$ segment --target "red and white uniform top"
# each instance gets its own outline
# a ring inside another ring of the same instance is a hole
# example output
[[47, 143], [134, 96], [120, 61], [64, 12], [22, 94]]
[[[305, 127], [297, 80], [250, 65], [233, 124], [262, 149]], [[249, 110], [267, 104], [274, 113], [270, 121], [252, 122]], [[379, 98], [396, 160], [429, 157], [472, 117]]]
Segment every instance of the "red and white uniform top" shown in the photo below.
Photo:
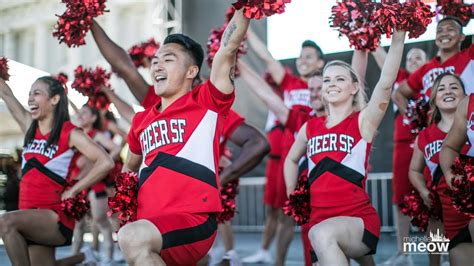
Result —
[[435, 57], [430, 61], [411, 74], [407, 81], [408, 84], [413, 90], [429, 97], [431, 94], [431, 89], [436, 78], [441, 74], [447, 72], [458, 75], [463, 81], [465, 85], [466, 94], [470, 94], [474, 92], [474, 44], [468, 48], [461, 51], [451, 57], [443, 63], [441, 63], [439, 57]]
[[365, 190], [365, 185], [367, 177], [368, 156], [370, 152], [371, 144], [366, 142], [362, 137], [360, 132], [358, 120], [360, 112], [354, 112], [338, 124], [330, 128], [326, 127], [325, 118], [314, 118], [308, 121], [306, 131], [307, 141], [307, 156], [309, 160], [309, 180], [311, 196], [311, 207], [331, 207], [363, 204], [370, 203], [369, 197]]
[[[429, 180], [437, 184], [441, 181], [445, 183], [443, 178], [441, 178], [443, 175], [441, 168], [439, 165], [439, 154], [441, 150], [442, 144], [447, 135], [447, 133], [438, 128], [437, 124], [431, 124], [430, 126], [421, 131], [418, 136], [418, 147], [423, 153], [426, 165], [430, 173]], [[462, 149], [461, 154], [466, 154], [471, 145], [466, 144]]]
[[224, 119], [228, 114], [234, 99], [234, 94], [222, 94], [209, 80], [197, 86], [190, 92], [176, 100], [161, 113], [158, 109], [161, 104], [160, 100], [154, 106], [136, 114], [133, 119], [128, 138], [129, 147], [132, 153], [143, 156], [143, 162], [140, 168], [139, 175], [138, 208], [137, 214], [138, 219], [152, 217], [158, 214], [173, 212], [202, 213], [221, 212], [221, 206], [219, 194], [218, 169], [220, 134]]
[[466, 154], [467, 156], [474, 157], [474, 95], [469, 95], [468, 107], [467, 116], [467, 129], [466, 133], [470, 144], [470, 147]]
[[24, 147], [22, 155], [22, 178], [20, 183], [19, 202], [19, 209], [25, 209], [38, 208], [59, 209], [61, 201], [61, 195], [70, 177], [79, 153], [75, 150], [69, 147], [69, 137], [72, 130], [76, 128], [69, 120], [63, 124], [59, 139], [55, 145], [46, 146], [50, 133], [43, 135], [37, 127], [34, 139]]

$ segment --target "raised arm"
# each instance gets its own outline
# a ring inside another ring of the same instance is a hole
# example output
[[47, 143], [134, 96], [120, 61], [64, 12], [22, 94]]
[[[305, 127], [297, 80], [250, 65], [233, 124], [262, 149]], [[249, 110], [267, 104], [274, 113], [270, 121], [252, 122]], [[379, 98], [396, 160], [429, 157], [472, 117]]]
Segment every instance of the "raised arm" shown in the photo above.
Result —
[[214, 58], [210, 76], [211, 81], [222, 93], [229, 94], [234, 91], [234, 84], [236, 61], [236, 53], [247, 31], [249, 24], [249, 18], [244, 17], [242, 9], [235, 11], [235, 12], [233, 17], [228, 24], [223, 34], [221, 41], [221, 45]]
[[467, 140], [467, 120], [466, 116], [468, 108], [469, 98], [471, 97], [465, 97], [457, 108], [454, 121], [452, 126], [448, 134], [443, 142], [442, 147], [440, 153], [440, 165], [446, 179], [447, 184], [451, 187], [451, 181], [454, 176], [452, 173], [451, 167], [453, 163], [455, 158], [459, 156], [461, 150], [465, 144]]
[[65, 191], [62, 196], [62, 199], [68, 198], [74, 196], [81, 191], [89, 187], [106, 176], [106, 175], [114, 166], [114, 162], [106, 152], [92, 140], [81, 130], [76, 129], [71, 132], [70, 136], [69, 141], [70, 146], [75, 148], [92, 163], [92, 167], [90, 171], [69, 190]]
[[266, 64], [267, 70], [270, 74], [275, 82], [278, 84], [280, 84], [284, 77], [285, 73], [285, 69], [281, 62], [273, 58], [267, 47], [260, 38], [256, 35], [254, 31], [250, 28], [248, 32], [248, 41], [250, 45], [260, 59]]
[[289, 114], [290, 110], [286, 106], [283, 101], [263, 79], [261, 76], [260, 76], [246, 64], [243, 62], [239, 62], [238, 65], [240, 73], [240, 77], [249, 85], [251, 90], [260, 98], [275, 115], [282, 124], [286, 124]]
[[13, 117], [20, 127], [20, 128], [24, 134], [27, 130], [32, 121], [31, 115], [22, 105], [14, 95], [11, 89], [4, 80], [0, 78], [0, 96], [4, 101], [9, 111]]
[[148, 91], [149, 84], [146, 82], [132, 62], [127, 52], [111, 40], [95, 20], [94, 20], [91, 30], [94, 39], [101, 53], [107, 61], [112, 67], [124, 80], [134, 96], [141, 103], [144, 99]]
[[371, 142], [384, 116], [391, 98], [392, 87], [395, 81], [401, 62], [404, 45], [405, 31], [395, 31], [392, 37], [392, 43], [383, 67], [382, 69], [380, 78], [374, 89], [370, 100], [366, 108], [361, 113], [359, 120], [359, 124], [362, 136], [366, 141]]
[[252, 169], [261, 162], [264, 157], [269, 153], [270, 147], [264, 135], [255, 128], [245, 123], [235, 129], [234, 133], [230, 136], [230, 140], [235, 144], [241, 148], [239, 156], [227, 167], [226, 166], [220, 175], [219, 174], [221, 181], [221, 186], [228, 182], [243, 175]]
[[361, 82], [362, 86], [365, 87], [365, 77], [367, 68], [368, 58], [368, 53], [364, 51], [359, 50], [355, 50], [352, 57], [351, 65], [359, 77], [360, 78], [359, 82]]
[[102, 133], [98, 133], [94, 139], [102, 146], [107, 150], [109, 151], [109, 155], [113, 160], [117, 160], [118, 159], [122, 148], [121, 146], [116, 144], [109, 138]]
[[418, 139], [416, 139], [414, 146], [414, 152], [410, 163], [409, 172], [409, 179], [414, 188], [418, 191], [424, 202], [428, 207], [431, 207], [431, 201], [429, 197], [430, 192], [426, 186], [425, 178], [423, 172], [426, 166], [424, 156], [422, 152], [418, 146]]
[[135, 113], [134, 109], [117, 95], [116, 95], [114, 91], [109, 88], [109, 87], [104, 86], [100, 89], [115, 106], [117, 109], [120, 115], [129, 123], [131, 123], [132, 119], [135, 114]]
[[298, 178], [298, 165], [299, 161], [306, 151], [307, 141], [306, 132], [307, 122], [301, 128], [285, 160], [284, 165], [284, 176], [286, 187], [287, 196], [290, 195], [294, 190], [296, 186]]
[[408, 99], [412, 98], [414, 96], [414, 92], [409, 86], [406, 80], [405, 80], [401, 82], [399, 87], [394, 91], [392, 95], [392, 99], [396, 105], [397, 105], [401, 114], [404, 115], [408, 104]]
[[378, 46], [375, 51], [371, 52], [371, 53], [375, 60], [379, 68], [382, 69], [383, 66], [387, 55], [387, 53], [383, 47], [382, 46]]

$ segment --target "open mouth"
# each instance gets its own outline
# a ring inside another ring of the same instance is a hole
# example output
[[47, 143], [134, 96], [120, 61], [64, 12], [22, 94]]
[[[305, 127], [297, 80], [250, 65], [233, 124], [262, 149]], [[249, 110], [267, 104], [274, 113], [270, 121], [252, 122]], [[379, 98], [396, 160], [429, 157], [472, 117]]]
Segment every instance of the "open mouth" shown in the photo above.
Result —
[[442, 44], [446, 44], [450, 42], [452, 40], [450, 39], [442, 38], [444, 39], [440, 39], [440, 43]]
[[161, 75], [157, 75], [153, 78], [155, 79], [156, 83], [160, 83], [161, 81], [166, 80], [166, 77]]
[[451, 102], [455, 101], [455, 98], [453, 97], [447, 97], [443, 99], [443, 102]]
[[29, 106], [31, 114], [32, 113], [37, 112], [39, 109], [39, 107], [37, 106]]

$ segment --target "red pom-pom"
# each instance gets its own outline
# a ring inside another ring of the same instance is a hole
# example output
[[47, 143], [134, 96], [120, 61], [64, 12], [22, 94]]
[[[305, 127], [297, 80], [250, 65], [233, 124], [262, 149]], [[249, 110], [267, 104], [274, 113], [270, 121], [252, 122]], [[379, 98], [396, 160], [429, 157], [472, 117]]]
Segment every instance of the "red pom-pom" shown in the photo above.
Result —
[[271, 16], [275, 14], [282, 14], [285, 10], [285, 5], [291, 2], [291, 0], [236, 0], [238, 1], [232, 5], [238, 10], [243, 8], [243, 13], [245, 17], [252, 19], [257, 19], [257, 20], [262, 18]]
[[160, 43], [155, 41], [152, 37], [148, 41], [137, 44], [128, 49], [129, 56], [131, 57], [132, 61], [137, 68], [140, 67], [145, 67], [145, 60], [151, 60], [160, 46]]
[[8, 72], [9, 69], [8, 64], [8, 59], [4, 57], [0, 57], [0, 78], [6, 81], [8, 81], [10, 76]]
[[90, 29], [93, 23], [93, 18], [103, 14], [105, 11], [105, 0], [84, 0], [80, 1], [74, 0], [62, 0], [62, 2], [66, 4], [66, 10], [62, 15], [58, 16], [59, 18], [54, 30], [53, 36], [58, 38], [60, 43], [64, 42], [70, 47], [79, 46], [85, 44], [85, 40], [84, 39], [87, 33]]
[[400, 19], [399, 13], [402, 6], [397, 0], [393, 0], [389, 1], [383, 1], [385, 2], [375, 4], [375, 11], [371, 18], [374, 24], [377, 25], [380, 30], [381, 34], [386, 34], [387, 38], [389, 38], [393, 32], [394, 28], [396, 28]]
[[465, 4], [461, 1], [451, 1], [441, 0], [443, 1], [438, 0], [438, 7], [439, 13], [444, 15], [445, 16], [450, 16], [458, 18], [461, 22], [464, 27], [468, 24], [469, 20], [473, 18], [474, 14], [473, 9], [474, 6]]
[[83, 68], [81, 65], [76, 68], [74, 72], [75, 76], [74, 82], [72, 84], [72, 88], [76, 89], [80, 93], [85, 96], [89, 98], [88, 105], [94, 108], [101, 109], [107, 109], [110, 104], [109, 100], [101, 90], [101, 86], [109, 86], [109, 79], [111, 74], [106, 72], [103, 68], [97, 67], [93, 70], [88, 68]]
[[402, 8], [400, 11], [400, 21], [398, 27], [403, 30], [409, 32], [408, 37], [411, 38], [416, 38], [423, 34], [426, 30], [428, 25], [431, 23], [432, 19], [436, 14], [430, 10], [430, 6], [425, 4], [419, 0], [411, 0], [413, 1], [408, 1], [402, 4]]
[[460, 176], [460, 178], [453, 178], [451, 183], [452, 187], [452, 190], [447, 190], [447, 194], [450, 195], [454, 208], [461, 213], [474, 217], [474, 158], [470, 157], [463, 157], [461, 158], [456, 158], [452, 167], [453, 174], [456, 176]]
[[[224, 24], [221, 28], [215, 28], [211, 30], [211, 33], [208, 39], [207, 46], [207, 62], [209, 67], [211, 68], [212, 66], [213, 59], [219, 49], [221, 42], [222, 36], [224, 32], [227, 25], [228, 24]], [[246, 38], [244, 38], [244, 39], [241, 43], [237, 52], [237, 60], [244, 54], [246, 54], [247, 50], [245, 43]], [[235, 76], [239, 76], [239, 72], [237, 66], [236, 65], [235, 72]]]
[[423, 96], [422, 96], [414, 100], [409, 100], [405, 114], [403, 120], [403, 124], [409, 126], [412, 134], [417, 135], [423, 129], [427, 127], [429, 120], [429, 112], [430, 108], [428, 103]]
[[238, 194], [239, 190], [239, 179], [235, 179], [225, 184], [221, 189], [221, 201], [223, 208], [223, 212], [219, 213], [216, 219], [218, 223], [224, 223], [225, 221], [229, 221], [233, 218], [236, 211], [236, 203], [235, 199]]
[[429, 216], [429, 211], [426, 205], [425, 206], [421, 197], [418, 192], [412, 191], [413, 192], [409, 195], [404, 196], [403, 202], [399, 205], [401, 213], [411, 217], [412, 218], [411, 222], [414, 226], [418, 227], [420, 232], [425, 232], [428, 226], [429, 220], [430, 214]]
[[372, 21], [371, 13], [375, 12], [375, 5], [369, 1], [357, 1], [347, 0], [349, 1], [338, 2], [331, 10], [332, 14], [330, 18], [330, 26], [339, 30], [339, 36], [345, 35], [349, 38], [350, 46], [358, 50], [371, 51], [375, 50], [379, 43], [381, 34], [379, 29]]
[[67, 216], [75, 219], [76, 220], [80, 220], [87, 214], [90, 209], [90, 203], [88, 199], [87, 198], [87, 190], [84, 190], [76, 195], [74, 198], [70, 198], [66, 199], [61, 202], [61, 211]]
[[118, 218], [121, 226], [134, 221], [137, 219], [137, 210], [138, 204], [137, 200], [138, 188], [138, 177], [136, 173], [132, 172], [124, 172], [116, 177], [116, 192], [114, 196], [108, 199], [108, 205], [110, 209], [113, 213], [119, 213]]
[[289, 199], [285, 203], [283, 210], [285, 214], [294, 218], [297, 224], [302, 225], [308, 223], [309, 221], [311, 211], [310, 202], [310, 193], [308, 187], [308, 179], [307, 175], [302, 175], [298, 180], [297, 186], [294, 191], [290, 194]]
[[66, 94], [68, 93], [68, 88], [67, 86], [68, 78], [67, 74], [66, 74], [62, 72], [58, 73], [57, 75], [53, 76], [56, 80], [58, 80], [62, 84]]

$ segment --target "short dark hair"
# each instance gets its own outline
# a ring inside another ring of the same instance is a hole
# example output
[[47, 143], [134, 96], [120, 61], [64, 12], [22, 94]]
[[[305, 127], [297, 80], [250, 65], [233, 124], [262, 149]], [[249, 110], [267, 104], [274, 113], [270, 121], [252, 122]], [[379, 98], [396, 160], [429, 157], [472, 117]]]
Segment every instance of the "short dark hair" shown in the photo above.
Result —
[[302, 48], [306, 47], [310, 47], [314, 48], [317, 52], [318, 57], [323, 60], [324, 60], [324, 54], [322, 50], [319, 45], [317, 45], [314, 41], [310, 40], [305, 40], [302, 44]]
[[437, 25], [440, 25], [442, 22], [447, 21], [454, 21], [459, 27], [460, 33], [463, 34], [463, 24], [459, 18], [452, 16], [447, 16], [445, 17], [439, 21]]
[[204, 52], [202, 47], [200, 44], [189, 37], [183, 34], [171, 34], [166, 37], [163, 43], [164, 44], [175, 43], [181, 45], [192, 58], [195, 64], [201, 69], [202, 64], [204, 57]]

